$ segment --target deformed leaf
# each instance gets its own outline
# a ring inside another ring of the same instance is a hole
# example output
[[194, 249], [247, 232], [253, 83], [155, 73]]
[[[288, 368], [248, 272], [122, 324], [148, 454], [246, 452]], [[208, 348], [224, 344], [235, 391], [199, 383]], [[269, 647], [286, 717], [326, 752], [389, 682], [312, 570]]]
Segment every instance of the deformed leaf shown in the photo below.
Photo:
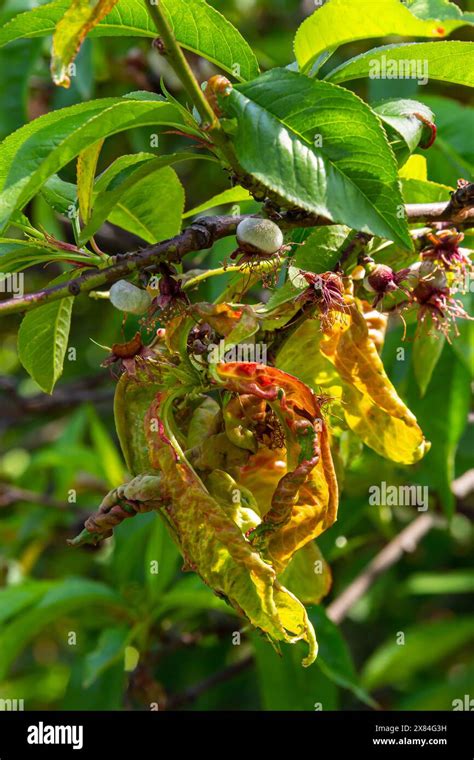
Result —
[[166, 513], [167, 519], [172, 525], [186, 563], [190, 569], [194, 569], [217, 594], [223, 597], [255, 626], [266, 632], [272, 639], [293, 642], [303, 639], [308, 643], [309, 652], [302, 664], [309, 666], [316, 656], [316, 641], [313, 628], [309, 623], [305, 608], [293, 595], [278, 582], [275, 571], [260, 555], [245, 538], [240, 525], [247, 530], [258, 524], [258, 516], [249, 509], [242, 510], [240, 503], [213, 498], [199, 478], [164, 432], [152, 432], [167, 424], [167, 398], [160, 395], [149, 409], [145, 422], [152, 464], [162, 472], [172, 507]]
[[[270, 471], [277, 475], [275, 487], [267, 505], [257, 499], [260, 513], [263, 519], [251, 538], [261, 553], [271, 558], [272, 563], [280, 572], [286, 566], [294, 553], [333, 524], [337, 515], [338, 489], [329, 444], [329, 432], [323, 419], [317, 398], [308, 386], [295, 377], [272, 367], [251, 363], [238, 363], [228, 362], [217, 367], [217, 374], [227, 389], [240, 394], [248, 393], [266, 401], [278, 418], [285, 434], [286, 466], [281, 468], [281, 452], [274, 450], [265, 455]], [[252, 474], [252, 469], [263, 465], [261, 452], [257, 452], [242, 470], [242, 484], [253, 490], [245, 478]]]

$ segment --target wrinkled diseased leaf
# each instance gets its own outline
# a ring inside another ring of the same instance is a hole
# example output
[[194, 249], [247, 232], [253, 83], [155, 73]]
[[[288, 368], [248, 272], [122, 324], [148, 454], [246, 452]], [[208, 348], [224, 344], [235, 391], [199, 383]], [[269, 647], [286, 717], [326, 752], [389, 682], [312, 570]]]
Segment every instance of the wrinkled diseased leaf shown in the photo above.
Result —
[[[195, 570], [218, 595], [223, 597], [255, 626], [266, 632], [272, 639], [293, 642], [303, 639], [309, 644], [309, 652], [303, 664], [310, 665], [316, 655], [316, 640], [303, 605], [278, 582], [275, 571], [246, 540], [239, 525], [239, 521], [248, 529], [258, 524], [258, 516], [242, 509], [240, 504], [213, 498], [195, 472], [180, 455], [176, 447], [163, 432], [161, 416], [166, 419], [166, 397], [158, 397], [149, 410], [145, 422], [151, 461], [164, 475], [167, 493], [172, 505], [166, 515], [178, 537], [181, 551], [189, 568]], [[153, 432], [154, 424], [158, 421], [158, 432]]]
[[[317, 398], [310, 388], [295, 377], [265, 365], [228, 362], [217, 367], [217, 373], [227, 389], [242, 394], [248, 393], [266, 400], [279, 420], [285, 435], [286, 465], [281, 468], [281, 452], [274, 450], [265, 456], [271, 472], [280, 474], [268, 504], [258, 503], [263, 520], [255, 532], [255, 544], [264, 554], [269, 556], [276, 569], [282, 570], [296, 551], [333, 524], [337, 515], [338, 489], [329, 444], [329, 433], [321, 413]], [[242, 483], [252, 490], [245, 477], [251, 475], [253, 468], [262, 465], [262, 452], [258, 451], [242, 470]]]

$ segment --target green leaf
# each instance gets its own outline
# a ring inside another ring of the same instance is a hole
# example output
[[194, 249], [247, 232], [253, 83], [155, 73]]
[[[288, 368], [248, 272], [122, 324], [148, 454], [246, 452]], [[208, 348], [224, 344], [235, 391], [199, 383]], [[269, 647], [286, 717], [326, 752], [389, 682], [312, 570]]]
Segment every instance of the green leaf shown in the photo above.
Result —
[[252, 633], [252, 641], [255, 654], [258, 683], [263, 710], [307, 711], [322, 710], [335, 710], [338, 706], [336, 685], [318, 666], [318, 659], [312, 667], [305, 669], [301, 668], [301, 654], [300, 647], [296, 645], [285, 647], [278, 656], [268, 645], [264, 638]]
[[[61, 375], [68, 342], [72, 308], [74, 299], [72, 296], [42, 305], [26, 314], [21, 323], [18, 335], [18, 349], [20, 361], [27, 371], [45, 393], [51, 394], [58, 379]], [[52, 281], [54, 283], [64, 280], [64, 275]]]
[[[209, 610], [215, 610], [229, 614], [233, 614], [232, 608], [221, 599], [217, 597], [209, 587], [203, 584], [201, 579], [195, 575], [186, 577], [175, 584], [172, 589], [162, 596], [153, 615], [157, 618], [177, 609], [185, 609], [188, 614], [194, 611]], [[301, 669], [301, 660], [298, 665]]]
[[228, 204], [236, 204], [247, 201], [251, 201], [252, 197], [248, 190], [238, 185], [228, 189], [210, 198], [205, 202], [187, 211], [183, 215], [183, 219], [202, 213], [204, 211]]
[[81, 216], [84, 223], [89, 222], [92, 204], [92, 196], [94, 181], [98, 158], [103, 144], [103, 140], [99, 140], [83, 150], [79, 154], [77, 162], [77, 195]]
[[178, 162], [192, 159], [205, 160], [207, 156], [188, 153], [180, 153], [167, 155], [134, 163], [126, 162], [121, 166], [117, 161], [102, 174], [95, 186], [95, 191], [100, 190], [94, 197], [91, 218], [79, 237], [80, 242], [85, 242], [97, 231], [106, 219], [136, 234], [151, 243], [174, 236], [179, 232], [184, 204], [184, 190], [175, 172], [167, 167]]
[[409, 594], [422, 595], [455, 594], [470, 593], [474, 592], [474, 570], [469, 569], [452, 571], [417, 573], [410, 576], [402, 586], [402, 591]]
[[405, 694], [399, 702], [394, 705], [393, 710], [423, 711], [462, 710], [472, 709], [471, 697], [474, 680], [474, 666], [461, 664], [460, 667], [454, 668], [448, 675], [442, 674], [440, 679], [428, 682], [424, 681], [422, 688], [418, 688], [411, 693]]
[[17, 239], [0, 238], [0, 268], [1, 266], [0, 282], [10, 273], [20, 271], [34, 265], [59, 258], [54, 253], [50, 245], [41, 245], [41, 241], [27, 240], [22, 241]]
[[[452, 348], [457, 356], [468, 371], [471, 378], [474, 378], [474, 322], [471, 320], [459, 320], [458, 326], [459, 335], [453, 340]], [[462, 302], [467, 313], [472, 316], [474, 313], [474, 293], [470, 292], [463, 295], [458, 293], [457, 300]]]
[[302, 279], [298, 275], [298, 271], [293, 267], [289, 267], [289, 278], [282, 286], [273, 291], [266, 305], [267, 309], [271, 311], [284, 304], [294, 300], [302, 291], [307, 284], [299, 286]]
[[0, 636], [0, 680], [4, 678], [16, 659], [27, 645], [47, 626], [61, 618], [75, 612], [90, 614], [94, 605], [98, 605], [103, 609], [127, 614], [127, 609], [121, 598], [111, 589], [102, 583], [76, 578], [71, 578], [53, 585], [40, 600], [37, 605], [17, 616], [7, 625], [3, 627]]
[[434, 182], [426, 181], [415, 179], [406, 179], [402, 178], [401, 182], [402, 188], [402, 193], [405, 203], [434, 203], [438, 202], [449, 201], [452, 188], [446, 185], [439, 184]]
[[18, 41], [7, 50], [0, 50], [0, 77], [2, 84], [0, 91], [0, 139], [17, 129], [27, 120], [27, 99], [29, 88], [29, 77], [40, 53], [40, 41], [23, 40]]
[[426, 157], [419, 154], [415, 154], [410, 156], [406, 163], [404, 165], [399, 171], [400, 178], [405, 179], [411, 179], [427, 181], [428, 177], [427, 172], [427, 162]]
[[48, 591], [52, 584], [50, 581], [29, 581], [20, 585], [2, 588], [0, 592], [0, 621], [3, 625], [8, 620], [22, 612], [25, 608], [30, 607], [35, 603]]
[[317, 228], [312, 231], [305, 240], [304, 245], [298, 248], [294, 261], [294, 266], [311, 272], [322, 273], [333, 269], [341, 255], [341, 249], [348, 243], [348, 239], [351, 233], [350, 229], [342, 225], [329, 226]]
[[155, 603], [162, 598], [166, 589], [171, 583], [179, 568], [178, 562], [181, 558], [178, 549], [167, 531], [163, 521], [157, 518], [153, 522], [149, 531], [149, 536], [146, 547], [145, 560], [145, 575], [149, 598]]
[[57, 85], [70, 87], [70, 79], [68, 71], [69, 66], [76, 56], [86, 36], [107, 14], [119, 0], [97, 0], [92, 7], [89, 0], [70, 0], [66, 12], [56, 25], [53, 36], [52, 47], [51, 70], [53, 82]]
[[419, 114], [430, 123], [434, 123], [434, 115], [428, 107], [417, 101], [405, 99], [387, 100], [374, 107], [374, 111], [382, 120], [392, 148], [395, 154], [399, 166], [404, 164], [408, 159], [410, 155], [418, 146], [421, 140], [425, 138], [425, 132], [428, 131], [428, 138], [431, 138], [431, 131], [427, 128], [422, 120], [414, 114]]
[[124, 191], [108, 218], [112, 223], [137, 235], [149, 243], [153, 243], [170, 238], [178, 234], [181, 228], [181, 221], [185, 198], [183, 187], [176, 173], [172, 168], [166, 167], [149, 175], [135, 182], [129, 189]]
[[364, 77], [389, 78], [407, 78], [400, 67], [400, 62], [410, 61], [409, 72], [413, 79], [421, 81], [428, 77], [430, 81], [436, 80], [474, 87], [474, 47], [471, 42], [453, 41], [442, 42], [410, 43], [399, 45], [387, 45], [373, 49], [351, 59], [328, 74], [326, 80], [339, 84], [345, 81]]
[[419, 18], [424, 19], [436, 19], [446, 21], [451, 19], [456, 21], [460, 19], [465, 22], [474, 23], [474, 13], [470, 12], [463, 13], [459, 7], [455, 3], [448, 0], [405, 0], [406, 4], [409, 8], [410, 12]]
[[432, 447], [419, 467], [419, 475], [424, 477], [431, 490], [436, 491], [446, 513], [451, 517], [456, 503], [450, 487], [455, 475], [454, 465], [457, 446], [466, 425], [471, 397], [469, 372], [463, 363], [457, 358], [449, 344], [445, 343], [435, 371], [431, 379], [429, 393], [420, 399], [414, 382], [410, 383], [408, 390], [408, 404], [417, 417], [419, 423], [426, 437], [432, 442]]
[[[422, 18], [413, 15], [413, 9], [408, 10], [399, 0], [384, 0], [382, 9], [379, 0], [332, 0], [318, 9], [301, 24], [295, 36], [294, 45], [295, 56], [302, 71], [308, 71], [316, 61], [316, 69], [341, 45], [358, 40], [396, 35], [406, 37], [444, 37], [460, 26], [474, 22], [473, 14], [462, 15], [461, 11], [442, 15], [437, 7], [435, 16], [420, 14]], [[444, 18], [442, 25], [432, 20]]]
[[119, 661], [123, 658], [124, 652], [130, 638], [130, 630], [128, 626], [118, 626], [104, 629], [99, 638], [96, 649], [86, 655], [84, 662], [83, 681], [84, 688], [88, 688], [103, 673], [110, 667]]
[[316, 605], [310, 609], [309, 616], [317, 634], [319, 649], [317, 662], [322, 671], [337, 685], [349, 690], [362, 702], [372, 707], [377, 706], [374, 701], [361, 686], [347, 645], [339, 629], [327, 616], [323, 607]]
[[[182, 47], [207, 59], [240, 80], [252, 79], [258, 75], [259, 71], [257, 60], [251, 48], [241, 35], [226, 18], [203, 0], [161, 0], [161, 4], [166, 11], [177, 40]], [[142, 0], [121, 0], [118, 4], [90, 33], [90, 37], [107, 36], [126, 36], [156, 38], [157, 31]], [[0, 46], [18, 38], [45, 36], [53, 33], [56, 25], [70, 5], [70, 0], [54, 0], [56, 1], [15, 17], [0, 31]]]
[[366, 663], [363, 671], [362, 680], [367, 689], [377, 688], [386, 684], [390, 685], [403, 683], [408, 680], [419, 671], [425, 670], [429, 672], [430, 667], [448, 656], [472, 640], [474, 633], [474, 617], [461, 617], [457, 616], [447, 620], [428, 621], [409, 627], [404, 632], [406, 642], [402, 645], [398, 644], [395, 634], [375, 651]]
[[415, 334], [412, 357], [414, 373], [420, 389], [421, 396], [424, 396], [437, 363], [441, 355], [445, 342], [445, 338], [442, 334], [438, 334], [433, 330], [433, 326], [431, 320], [425, 320]]
[[0, 230], [4, 229], [14, 211], [21, 208], [36, 194], [47, 179], [58, 171], [88, 146], [103, 138], [124, 130], [142, 126], [164, 124], [174, 126], [181, 126], [181, 117], [177, 108], [151, 93], [146, 93], [86, 102], [43, 115], [18, 130], [3, 141], [0, 154]]
[[41, 194], [50, 207], [62, 215], [69, 215], [75, 210], [77, 202], [77, 188], [75, 184], [64, 181], [58, 175], [52, 175], [44, 184], [41, 189]]
[[253, 82], [236, 87], [220, 100], [227, 116], [237, 117], [237, 131], [234, 137], [239, 162], [246, 171], [285, 201], [353, 228], [392, 239], [404, 248], [411, 250], [411, 243], [405, 219], [399, 219], [399, 209], [402, 204], [395, 161], [379, 121], [370, 108], [352, 93], [283, 69], [274, 69]]
[[116, 487], [123, 483], [125, 476], [124, 467], [122, 463], [122, 459], [109, 433], [92, 406], [87, 408], [88, 414], [89, 428], [91, 437], [95, 452], [99, 460], [107, 482], [110, 488]]

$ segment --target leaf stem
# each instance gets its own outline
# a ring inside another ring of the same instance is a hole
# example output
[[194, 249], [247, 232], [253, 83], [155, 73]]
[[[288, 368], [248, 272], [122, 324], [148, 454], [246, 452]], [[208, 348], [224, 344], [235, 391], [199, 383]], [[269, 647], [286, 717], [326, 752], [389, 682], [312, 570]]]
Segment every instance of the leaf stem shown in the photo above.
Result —
[[204, 122], [207, 122], [211, 126], [217, 121], [216, 117], [210, 105], [204, 96], [203, 92], [192, 71], [192, 70], [175, 38], [172, 28], [166, 15], [161, 6], [160, 0], [155, 0], [154, 4], [152, 0], [145, 0], [148, 11], [158, 31], [164, 46], [164, 53], [184, 86], [193, 103]]
[[[154, 268], [161, 263], [179, 263], [185, 255], [196, 251], [209, 249], [218, 240], [234, 234], [237, 224], [249, 215], [235, 216], [231, 215], [200, 218], [175, 237], [133, 252], [109, 258], [111, 265], [100, 268], [88, 268], [79, 276], [65, 283], [17, 298], [13, 298], [0, 302], [0, 316], [10, 314], [24, 312], [48, 302], [70, 296], [76, 296], [129, 277], [138, 270]], [[405, 207], [409, 223], [444, 222], [450, 221], [454, 226], [472, 227], [474, 223], [474, 202], [463, 209], [463, 216], [460, 222], [457, 210], [449, 203], [417, 204]], [[283, 217], [279, 224], [283, 228], [328, 226], [336, 223], [323, 217], [308, 215], [307, 217], [295, 219]]]
[[211, 106], [207, 100], [183, 52], [176, 39], [172, 28], [160, 0], [145, 0], [148, 11], [157, 29], [164, 48], [164, 54], [185, 88], [193, 104], [197, 110], [203, 122], [202, 127], [231, 166], [240, 168], [237, 161], [234, 151]]

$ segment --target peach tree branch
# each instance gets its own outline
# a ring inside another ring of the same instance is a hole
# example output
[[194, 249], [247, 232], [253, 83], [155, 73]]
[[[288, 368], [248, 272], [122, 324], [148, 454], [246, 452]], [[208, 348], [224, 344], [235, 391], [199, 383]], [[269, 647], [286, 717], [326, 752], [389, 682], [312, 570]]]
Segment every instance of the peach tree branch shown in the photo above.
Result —
[[[70, 296], [77, 296], [104, 286], [109, 286], [118, 280], [128, 278], [135, 272], [146, 268], [155, 267], [161, 263], [178, 263], [189, 253], [210, 248], [217, 240], [234, 234], [237, 226], [246, 216], [216, 216], [201, 218], [175, 237], [130, 253], [118, 255], [108, 260], [113, 263], [103, 268], [91, 268], [65, 283], [16, 298], [11, 298], [0, 303], [0, 316], [28, 311], [43, 304]], [[456, 205], [456, 192], [449, 203], [411, 204], [405, 207], [408, 223], [421, 223], [449, 222], [466, 225], [474, 223], [474, 195], [470, 197], [468, 205], [462, 206]], [[293, 217], [289, 212], [280, 219], [279, 224], [283, 229], [299, 227], [315, 227], [336, 224], [327, 218], [311, 215]]]

